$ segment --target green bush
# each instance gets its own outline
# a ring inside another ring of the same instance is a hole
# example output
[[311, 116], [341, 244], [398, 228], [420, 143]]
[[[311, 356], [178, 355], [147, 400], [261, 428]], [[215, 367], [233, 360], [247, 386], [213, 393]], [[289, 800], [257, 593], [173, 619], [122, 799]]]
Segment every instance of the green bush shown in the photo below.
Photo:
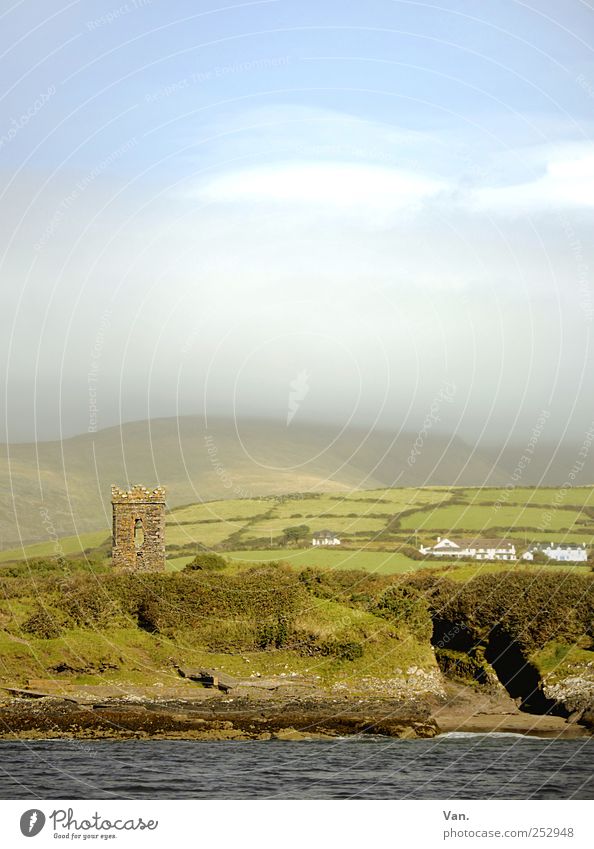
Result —
[[36, 637], [44, 639], [51, 639], [59, 637], [62, 632], [62, 628], [59, 619], [55, 613], [52, 613], [46, 608], [39, 606], [32, 614], [21, 626], [22, 631]]
[[357, 641], [351, 640], [341, 640], [333, 638], [321, 642], [320, 647], [320, 654], [328, 656], [333, 656], [341, 660], [353, 661], [363, 656], [363, 645]]
[[257, 649], [281, 648], [286, 646], [288, 642], [291, 629], [289, 621], [286, 616], [281, 615], [277, 619], [266, 622], [260, 624], [257, 631]]
[[86, 574], [79, 574], [61, 581], [58, 588], [59, 596], [56, 600], [71, 623], [77, 626], [98, 628], [113, 625], [122, 624], [122, 611], [113, 576], [109, 576], [99, 581]]
[[200, 553], [189, 563], [184, 567], [183, 572], [201, 571], [210, 572], [223, 570], [228, 564], [225, 558], [215, 553], [209, 552]]
[[425, 560], [426, 556], [421, 553], [417, 548], [411, 545], [407, 544], [403, 544], [398, 547], [398, 552], [404, 555], [410, 559], [414, 561], [420, 561]]
[[467, 684], [471, 683], [485, 684], [489, 683], [489, 668], [479, 648], [469, 652], [462, 652], [449, 649], [437, 648], [435, 654], [441, 672], [449, 678]]
[[428, 640], [432, 633], [432, 621], [427, 600], [422, 592], [412, 584], [401, 583], [388, 587], [383, 593], [377, 603], [376, 612], [399, 625], [405, 626], [413, 635], [422, 640]]
[[309, 593], [319, 598], [332, 600], [348, 604], [365, 609], [371, 609], [381, 594], [393, 581], [393, 577], [374, 574], [359, 570], [329, 570], [308, 568], [301, 571], [299, 575], [299, 580]]
[[52, 573], [57, 574], [63, 574], [67, 569], [69, 561], [61, 557], [50, 557], [46, 558], [35, 558], [8, 565], [2, 568], [2, 573], [3, 577], [12, 578], [26, 578], [32, 576], [44, 576]]

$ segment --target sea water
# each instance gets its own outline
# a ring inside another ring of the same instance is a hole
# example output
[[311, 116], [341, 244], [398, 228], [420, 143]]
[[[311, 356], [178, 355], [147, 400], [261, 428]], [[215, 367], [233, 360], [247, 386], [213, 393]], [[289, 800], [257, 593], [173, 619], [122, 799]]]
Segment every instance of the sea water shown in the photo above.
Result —
[[352, 799], [594, 799], [594, 738], [566, 740], [542, 739], [512, 734], [476, 734], [456, 733], [425, 740], [403, 740], [368, 736], [322, 741], [113, 741], [63, 740], [0, 742], [0, 798], [121, 799]]

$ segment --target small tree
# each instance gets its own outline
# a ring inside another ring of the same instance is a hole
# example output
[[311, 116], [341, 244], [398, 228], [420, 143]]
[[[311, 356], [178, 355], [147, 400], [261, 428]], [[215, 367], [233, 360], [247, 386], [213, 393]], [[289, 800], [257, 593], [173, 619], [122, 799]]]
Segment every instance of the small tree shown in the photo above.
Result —
[[301, 540], [307, 537], [310, 533], [310, 528], [306, 525], [299, 525], [297, 526], [293, 526], [283, 529], [283, 533], [286, 541], [298, 543]]

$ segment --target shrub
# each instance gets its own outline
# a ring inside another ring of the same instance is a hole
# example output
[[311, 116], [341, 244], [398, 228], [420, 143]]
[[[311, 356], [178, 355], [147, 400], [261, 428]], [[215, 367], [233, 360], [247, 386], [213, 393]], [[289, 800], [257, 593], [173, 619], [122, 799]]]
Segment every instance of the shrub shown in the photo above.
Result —
[[56, 615], [52, 613], [46, 608], [39, 606], [32, 614], [21, 626], [22, 631], [36, 637], [44, 639], [51, 639], [59, 637], [62, 632], [62, 627]]
[[186, 572], [197, 571], [213, 572], [223, 570], [228, 564], [226, 559], [220, 555], [210, 552], [204, 552], [197, 555], [191, 562], [186, 565], [182, 571]]
[[420, 561], [425, 559], [425, 555], [422, 554], [418, 549], [411, 545], [407, 544], [403, 544], [398, 547], [398, 552], [415, 561]]
[[323, 641], [320, 645], [320, 654], [333, 656], [341, 660], [353, 661], [363, 656], [363, 645], [357, 641], [351, 640], [342, 641], [338, 639], [330, 639]]
[[412, 584], [401, 583], [388, 587], [383, 593], [377, 603], [377, 613], [400, 625], [404, 626], [415, 636], [420, 639], [429, 639], [432, 633], [432, 621], [429, 611], [428, 603], [422, 592]]
[[280, 563], [273, 567], [259, 567], [239, 575], [217, 575], [215, 579], [210, 573], [199, 570], [187, 573], [113, 574], [103, 577], [100, 584], [89, 576], [81, 575], [61, 581], [55, 595], [71, 624], [92, 628], [130, 626], [130, 619], [146, 632], [171, 636], [191, 632], [194, 643], [206, 645], [214, 650], [236, 649], [251, 650], [261, 646], [279, 647], [287, 642], [296, 613], [302, 604], [304, 592], [295, 575]]
[[77, 626], [97, 628], [121, 623], [122, 617], [122, 609], [119, 603], [118, 593], [114, 593], [114, 584], [113, 577], [109, 576], [100, 582], [86, 575], [83, 574], [61, 581], [59, 586], [60, 602], [62, 609], [70, 621]]
[[53, 573], [64, 573], [68, 567], [68, 562], [62, 557], [50, 557], [46, 558], [35, 558], [28, 560], [21, 561], [3, 567], [2, 572], [3, 577], [24, 578], [31, 576], [47, 575]]
[[287, 645], [290, 631], [290, 625], [287, 617], [280, 615], [277, 619], [263, 623], [258, 627], [257, 638], [257, 648], [261, 649], [274, 648], [281, 648]]
[[457, 651], [450, 649], [442, 649], [438, 648], [435, 653], [437, 662], [443, 674], [450, 678], [466, 684], [472, 683], [485, 684], [489, 683], [489, 667], [478, 648], [468, 652]]
[[370, 610], [385, 588], [393, 582], [393, 578], [357, 570], [328, 570], [308, 568], [299, 573], [299, 580], [312, 595], [319, 598], [337, 601]]

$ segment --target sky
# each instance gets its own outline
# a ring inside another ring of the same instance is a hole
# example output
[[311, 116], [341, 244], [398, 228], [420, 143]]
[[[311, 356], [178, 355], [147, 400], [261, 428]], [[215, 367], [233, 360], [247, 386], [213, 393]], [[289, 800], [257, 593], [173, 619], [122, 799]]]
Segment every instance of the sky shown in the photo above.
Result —
[[591, 333], [594, 316], [594, 3], [583, 0], [517, 2], [289, 0], [235, 3], [200, 0], [87, 0], [80, 2], [3, 1], [0, 5], [0, 346], [4, 440], [54, 439], [148, 417], [186, 415], [262, 417], [293, 423], [320, 422], [416, 432], [426, 426], [473, 441], [525, 443], [544, 412], [548, 440], [581, 442], [594, 420]]

